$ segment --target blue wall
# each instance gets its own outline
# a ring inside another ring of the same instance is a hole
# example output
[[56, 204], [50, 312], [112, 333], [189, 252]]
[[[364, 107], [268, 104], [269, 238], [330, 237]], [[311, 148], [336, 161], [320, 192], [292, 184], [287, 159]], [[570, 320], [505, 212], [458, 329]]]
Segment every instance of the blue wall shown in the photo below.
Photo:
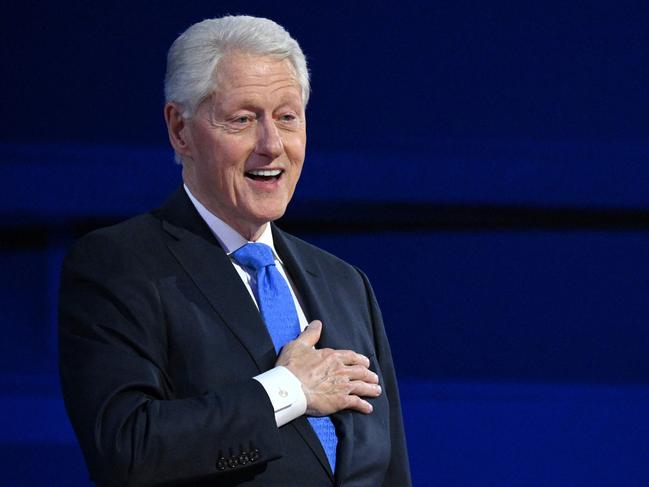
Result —
[[179, 183], [179, 170], [167, 145], [161, 110], [165, 52], [177, 34], [192, 22], [230, 12], [269, 16], [286, 26], [302, 45], [311, 63], [313, 94], [308, 111], [309, 149], [303, 178], [282, 225], [366, 270], [382, 305], [399, 373], [415, 485], [468, 486], [649, 486], [649, 354], [649, 275], [645, 269], [649, 250], [649, 6], [643, 2], [517, 2], [309, 2], [232, 1], [225, 6], [211, 2], [51, 2], [26, 1], [6, 7], [0, 19], [3, 100], [0, 121], [0, 270], [0, 325], [0, 460], [9, 485], [88, 486], [81, 456], [65, 416], [57, 380], [55, 317], [59, 266], [66, 249], [79, 234], [157, 206]]

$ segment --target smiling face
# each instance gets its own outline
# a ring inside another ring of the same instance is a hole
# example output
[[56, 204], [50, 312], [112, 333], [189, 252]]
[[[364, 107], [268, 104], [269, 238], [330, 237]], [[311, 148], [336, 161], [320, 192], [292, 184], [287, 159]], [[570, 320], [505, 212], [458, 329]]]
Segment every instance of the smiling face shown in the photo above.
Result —
[[200, 104], [194, 115], [188, 119], [182, 119], [180, 108], [171, 102], [164, 107], [171, 143], [183, 160], [183, 180], [193, 194], [203, 205], [249, 240], [257, 239], [267, 223], [282, 216], [292, 196], [299, 177], [305, 156], [306, 138], [306, 122], [300, 87], [293, 68], [288, 60], [242, 53], [228, 53], [219, 63], [216, 80], [216, 91]]

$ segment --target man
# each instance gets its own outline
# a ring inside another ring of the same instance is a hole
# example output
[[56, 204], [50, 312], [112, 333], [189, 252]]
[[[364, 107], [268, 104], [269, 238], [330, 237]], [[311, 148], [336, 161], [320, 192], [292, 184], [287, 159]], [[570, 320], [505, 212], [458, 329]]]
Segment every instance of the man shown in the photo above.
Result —
[[350, 265], [282, 231], [271, 223], [283, 215], [301, 173], [306, 143], [305, 109], [309, 93], [307, 65], [298, 45], [283, 28], [268, 20], [241, 16], [207, 20], [191, 26], [170, 48], [165, 86], [166, 102], [164, 112], [170, 141], [182, 166], [183, 185], [161, 209], [89, 235], [76, 244], [63, 266], [60, 308], [60, 347], [61, 375], [65, 402], [93, 480], [100, 485], [408, 486], [410, 478], [395, 374], [378, 306], [366, 277]]

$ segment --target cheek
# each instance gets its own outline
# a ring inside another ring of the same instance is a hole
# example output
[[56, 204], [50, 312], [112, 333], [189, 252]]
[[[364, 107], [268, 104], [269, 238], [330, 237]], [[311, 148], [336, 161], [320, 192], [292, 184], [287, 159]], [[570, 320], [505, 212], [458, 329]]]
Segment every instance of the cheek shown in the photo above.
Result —
[[303, 161], [305, 157], [306, 139], [305, 134], [293, 134], [286, 138], [284, 142], [284, 148], [289, 159], [293, 163], [301, 166]]
[[223, 141], [216, 141], [203, 147], [203, 153], [202, 151], [203, 160], [207, 162], [206, 166], [208, 171], [214, 176], [224, 180], [230, 179], [243, 172], [247, 155], [247, 152], [243, 149], [241, 144], [231, 143], [223, 143]]
[[192, 140], [198, 157], [205, 162], [209, 161], [211, 166], [217, 163], [222, 166], [236, 165], [242, 156], [249, 144], [245, 137], [223, 133], [217, 128], [201, 125], [197, 125], [192, 132]]
[[247, 160], [254, 150], [255, 142], [253, 138], [248, 136], [234, 136], [221, 139], [218, 144], [214, 144], [214, 149], [217, 156], [221, 159], [224, 166], [235, 167], [243, 170]]

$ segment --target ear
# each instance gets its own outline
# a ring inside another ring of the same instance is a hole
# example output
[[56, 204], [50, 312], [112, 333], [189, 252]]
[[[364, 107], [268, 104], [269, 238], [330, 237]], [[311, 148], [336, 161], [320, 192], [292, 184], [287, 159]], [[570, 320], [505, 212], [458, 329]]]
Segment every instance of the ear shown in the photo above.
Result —
[[189, 135], [188, 120], [182, 116], [182, 111], [180, 106], [173, 102], [167, 102], [164, 107], [164, 116], [167, 127], [169, 140], [176, 153], [181, 156], [186, 155], [191, 156], [191, 151], [188, 143]]

